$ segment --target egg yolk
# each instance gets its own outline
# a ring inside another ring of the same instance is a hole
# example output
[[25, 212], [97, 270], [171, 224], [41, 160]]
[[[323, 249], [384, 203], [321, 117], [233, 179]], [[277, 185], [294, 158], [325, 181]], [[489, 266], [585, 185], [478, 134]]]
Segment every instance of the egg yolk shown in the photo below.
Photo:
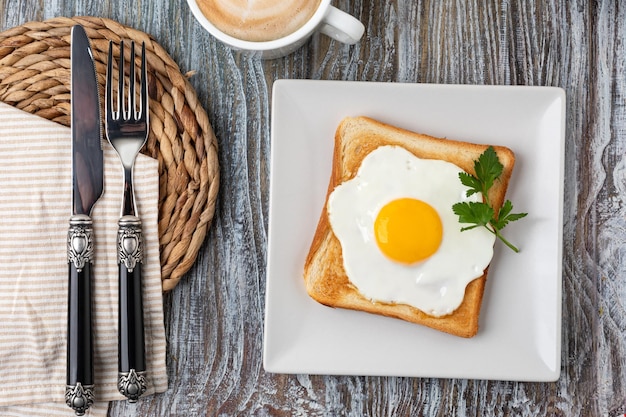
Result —
[[436, 210], [430, 205], [420, 200], [409, 198], [401, 198], [390, 202], [382, 208], [375, 219], [374, 228], [375, 237], [380, 250], [389, 258], [398, 262], [409, 264], [424, 260], [434, 254], [440, 246], [443, 230], [442, 222]]

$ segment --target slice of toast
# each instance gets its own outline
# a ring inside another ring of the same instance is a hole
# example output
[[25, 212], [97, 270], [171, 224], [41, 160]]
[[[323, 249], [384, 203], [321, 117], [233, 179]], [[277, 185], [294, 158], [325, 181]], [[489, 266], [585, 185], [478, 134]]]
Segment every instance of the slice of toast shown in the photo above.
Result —
[[[489, 146], [438, 138], [397, 128], [366, 117], [350, 117], [343, 120], [336, 131], [332, 169], [325, 203], [304, 267], [304, 278], [307, 291], [312, 298], [325, 305], [356, 310], [398, 318], [462, 337], [473, 337], [477, 332], [482, 298], [488, 270], [467, 285], [463, 302], [452, 314], [441, 317], [431, 316], [412, 306], [401, 304], [373, 302], [361, 295], [356, 287], [352, 285], [344, 271], [341, 245], [331, 229], [326, 209], [329, 196], [335, 187], [355, 176], [364, 158], [379, 146], [390, 145], [401, 146], [420, 158], [445, 160], [455, 164], [474, 176], [474, 162]], [[490, 202], [496, 211], [502, 206], [515, 161], [514, 153], [506, 147], [493, 146], [504, 168], [502, 175], [494, 184], [489, 193]]]

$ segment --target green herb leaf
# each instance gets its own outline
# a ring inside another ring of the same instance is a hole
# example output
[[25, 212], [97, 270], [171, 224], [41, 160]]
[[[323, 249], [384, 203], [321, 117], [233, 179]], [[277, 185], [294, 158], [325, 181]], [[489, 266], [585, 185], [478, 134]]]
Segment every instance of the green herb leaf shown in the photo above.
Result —
[[453, 205], [453, 212], [458, 215], [460, 223], [472, 223], [480, 226], [484, 226], [490, 223], [493, 218], [493, 209], [488, 204], [479, 202], [464, 202]]
[[459, 174], [460, 182], [468, 188], [466, 195], [470, 196], [477, 193], [481, 194], [484, 202], [461, 202], [453, 205], [453, 212], [458, 215], [460, 223], [471, 225], [463, 227], [461, 231], [471, 230], [477, 227], [484, 227], [496, 236], [512, 250], [519, 253], [519, 249], [505, 239], [500, 232], [507, 224], [525, 217], [528, 213], [512, 213], [513, 206], [510, 200], [506, 200], [496, 217], [495, 210], [491, 207], [488, 197], [488, 192], [501, 175], [504, 168], [500, 161], [494, 148], [489, 146], [474, 163], [476, 176], [463, 172]]
[[480, 181], [471, 175], [465, 172], [459, 173], [459, 177], [463, 185], [467, 186], [469, 188], [466, 193], [468, 197], [476, 193], [480, 193], [482, 185]]
[[474, 167], [476, 174], [476, 178], [482, 185], [481, 192], [485, 195], [487, 194], [489, 189], [492, 187], [494, 182], [499, 178], [503, 171], [503, 166], [500, 162], [494, 148], [491, 145], [487, 150], [480, 155], [479, 159], [475, 161]]
[[499, 212], [497, 220], [492, 221], [491, 223], [496, 229], [501, 230], [510, 222], [518, 220], [526, 216], [528, 213], [511, 213], [513, 206], [510, 200], [506, 200]]

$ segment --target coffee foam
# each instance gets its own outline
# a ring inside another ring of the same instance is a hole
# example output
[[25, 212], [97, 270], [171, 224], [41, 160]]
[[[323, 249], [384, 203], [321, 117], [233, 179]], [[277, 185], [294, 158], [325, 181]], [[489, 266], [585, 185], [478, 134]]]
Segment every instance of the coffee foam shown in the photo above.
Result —
[[231, 36], [242, 40], [253, 41], [268, 41], [278, 39], [293, 33], [307, 22], [318, 8], [320, 0], [197, 0], [198, 6], [207, 19], [221, 31]]

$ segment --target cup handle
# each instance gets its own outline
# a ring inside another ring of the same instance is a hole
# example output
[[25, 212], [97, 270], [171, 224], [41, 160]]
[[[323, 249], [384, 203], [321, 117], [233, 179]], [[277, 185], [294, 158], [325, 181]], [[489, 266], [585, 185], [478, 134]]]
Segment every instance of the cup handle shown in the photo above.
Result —
[[331, 5], [328, 10], [324, 18], [320, 27], [320, 32], [336, 40], [346, 44], [356, 44], [361, 38], [365, 29], [363, 24], [353, 16]]

